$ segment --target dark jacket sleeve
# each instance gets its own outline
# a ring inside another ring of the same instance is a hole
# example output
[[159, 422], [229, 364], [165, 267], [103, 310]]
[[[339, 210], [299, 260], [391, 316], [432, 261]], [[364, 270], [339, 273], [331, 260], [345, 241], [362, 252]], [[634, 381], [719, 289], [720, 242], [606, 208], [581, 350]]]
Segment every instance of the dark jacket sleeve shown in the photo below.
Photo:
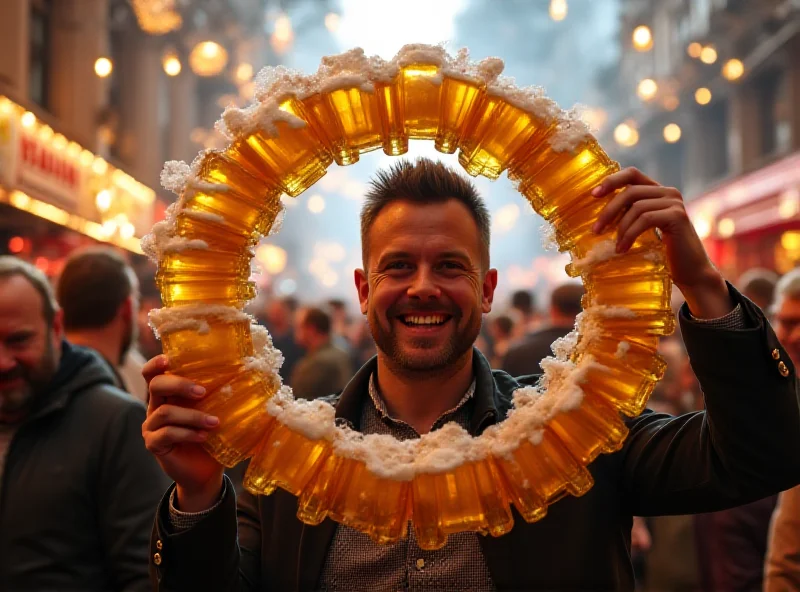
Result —
[[742, 305], [747, 328], [742, 330], [724, 330], [689, 320], [685, 307], [681, 312], [681, 329], [694, 371], [704, 392], [707, 411], [675, 417], [648, 412], [629, 422], [630, 434], [622, 451], [624, 507], [634, 515], [641, 516], [696, 513], [722, 510], [769, 496], [800, 483], [800, 410], [795, 369], [760, 310], [731, 287], [732, 299]]
[[152, 455], [146, 450], [141, 434], [141, 426], [146, 414], [141, 403], [130, 401], [107, 426], [104, 448], [102, 452], [97, 495], [101, 515], [98, 520], [100, 527], [106, 561], [115, 583], [115, 589], [128, 592], [149, 590], [147, 569], [150, 527], [152, 519], [152, 510], [169, 481]]
[[160, 592], [181, 592], [189, 590], [211, 590], [222, 592], [251, 592], [261, 589], [260, 574], [261, 522], [256, 498], [245, 491], [237, 500], [232, 482], [226, 477], [225, 495], [217, 508], [190, 529], [175, 534], [169, 523], [169, 501], [174, 485], [168, 489], [158, 508], [151, 539], [151, 555], [159, 554], [159, 561], [151, 561], [152, 590]]

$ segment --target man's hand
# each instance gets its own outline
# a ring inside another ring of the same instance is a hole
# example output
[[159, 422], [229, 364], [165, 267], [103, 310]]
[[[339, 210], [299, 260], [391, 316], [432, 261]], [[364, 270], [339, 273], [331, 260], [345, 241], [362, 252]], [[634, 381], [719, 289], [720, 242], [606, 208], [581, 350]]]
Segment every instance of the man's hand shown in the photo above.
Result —
[[592, 193], [598, 199], [620, 190], [601, 213], [594, 227], [595, 233], [600, 233], [616, 219], [620, 219], [617, 231], [617, 252], [622, 253], [628, 251], [639, 236], [651, 229], [659, 229], [666, 247], [668, 265], [674, 282], [682, 292], [694, 317], [709, 319], [722, 317], [734, 308], [725, 280], [711, 262], [695, 229], [686, 211], [681, 193], [676, 189], [661, 186], [635, 168], [627, 168], [607, 177]]
[[223, 467], [206, 452], [202, 445], [211, 430], [219, 424], [218, 418], [186, 406], [193, 400], [197, 400], [205, 396], [205, 389], [184, 378], [166, 373], [168, 362], [166, 356], [156, 356], [145, 364], [142, 373], [148, 384], [150, 395], [146, 419], [141, 428], [147, 449], [155, 456], [165, 473], [175, 481], [179, 510], [187, 512], [199, 512], [212, 507], [218, 500], [222, 489]]

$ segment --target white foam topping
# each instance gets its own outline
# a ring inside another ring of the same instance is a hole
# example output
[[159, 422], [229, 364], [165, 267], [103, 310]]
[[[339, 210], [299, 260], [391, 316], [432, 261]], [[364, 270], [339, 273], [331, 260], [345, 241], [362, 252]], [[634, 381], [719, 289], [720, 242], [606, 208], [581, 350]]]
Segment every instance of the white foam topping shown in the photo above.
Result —
[[184, 330], [192, 330], [202, 334], [206, 334], [210, 330], [209, 322], [215, 322], [219, 323], [252, 322], [252, 317], [236, 308], [220, 305], [193, 304], [150, 310], [149, 315], [149, 322], [157, 337], [172, 332]]

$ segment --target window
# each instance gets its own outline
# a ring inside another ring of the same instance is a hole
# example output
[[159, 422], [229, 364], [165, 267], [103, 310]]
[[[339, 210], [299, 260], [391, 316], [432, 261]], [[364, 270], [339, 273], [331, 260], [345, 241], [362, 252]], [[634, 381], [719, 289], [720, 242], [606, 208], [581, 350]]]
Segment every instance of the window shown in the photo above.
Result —
[[31, 0], [30, 6], [29, 37], [30, 41], [29, 94], [30, 100], [44, 108], [48, 107], [48, 79], [50, 44], [51, 0]]

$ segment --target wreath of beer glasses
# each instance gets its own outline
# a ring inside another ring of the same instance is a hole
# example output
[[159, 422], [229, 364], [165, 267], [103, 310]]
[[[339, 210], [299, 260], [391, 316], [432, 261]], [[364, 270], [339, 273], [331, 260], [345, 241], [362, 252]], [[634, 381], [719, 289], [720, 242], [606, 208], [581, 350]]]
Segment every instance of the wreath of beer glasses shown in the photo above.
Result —
[[[659, 337], [675, 329], [670, 304], [671, 285], [661, 242], [653, 230], [641, 236], [628, 253], [615, 254], [613, 228], [597, 236], [591, 227], [607, 201], [589, 195], [604, 177], [618, 170], [575, 113], [563, 111], [538, 88], [520, 88], [503, 76], [500, 59], [471, 63], [465, 50], [453, 57], [440, 47], [411, 45], [389, 61], [366, 57], [360, 49], [324, 59], [317, 74], [306, 76], [280, 68], [261, 73], [255, 102], [245, 109], [227, 108], [219, 127], [230, 138], [226, 149], [202, 152], [191, 166], [168, 162], [162, 180], [180, 196], [142, 246], [158, 263], [157, 279], [165, 308], [151, 312], [151, 321], [170, 360], [170, 371], [200, 383], [210, 392], [196, 407], [220, 417], [220, 426], [210, 434], [205, 448], [226, 467], [251, 458], [244, 485], [252, 493], [268, 495], [279, 487], [298, 497], [298, 519], [316, 525], [327, 517], [362, 531], [381, 544], [402, 538], [411, 520], [421, 547], [432, 550], [445, 544], [448, 534], [471, 530], [500, 537], [513, 527], [512, 505], [526, 522], [543, 518], [549, 505], [567, 494], [581, 496], [594, 485], [586, 466], [600, 454], [619, 450], [628, 432], [620, 415], [639, 415], [665, 367], [656, 350]], [[256, 292], [250, 280], [252, 251], [260, 237], [273, 231], [282, 211], [281, 194], [297, 197], [322, 177], [333, 162], [343, 166], [357, 162], [361, 153], [381, 148], [388, 156], [405, 153], [410, 139], [433, 140], [438, 152], [453, 154], [468, 173], [495, 179], [505, 170], [532, 207], [549, 223], [560, 250], [572, 254], [567, 273], [582, 280], [587, 291], [575, 332], [554, 345], [554, 357], [544, 361], [545, 376], [538, 386], [517, 389], [509, 418], [474, 438], [452, 423], [417, 440], [400, 442], [388, 436], [364, 435], [336, 423], [334, 408], [324, 402], [295, 400], [277, 373], [282, 359], [265, 330], [242, 310]]]

